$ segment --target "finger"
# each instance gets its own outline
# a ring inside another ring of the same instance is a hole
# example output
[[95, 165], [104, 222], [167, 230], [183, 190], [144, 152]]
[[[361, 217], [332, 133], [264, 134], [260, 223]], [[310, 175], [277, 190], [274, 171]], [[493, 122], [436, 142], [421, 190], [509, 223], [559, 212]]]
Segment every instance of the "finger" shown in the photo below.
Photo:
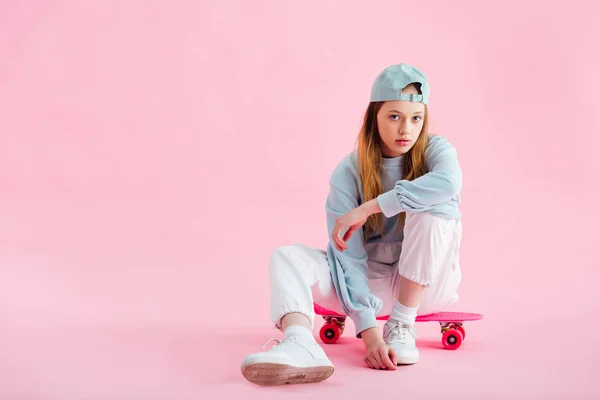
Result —
[[365, 356], [364, 360], [365, 364], [370, 368], [373, 369], [375, 369], [367, 356], [366, 358]]
[[338, 222], [337, 221], [332, 232], [332, 237], [333, 241], [337, 244], [339, 244], [340, 234], [340, 226]]
[[348, 241], [349, 239], [352, 235], [358, 228], [358, 226], [356, 225], [352, 226], [351, 226], [345, 234], [343, 238], [344, 241]]
[[348, 248], [344, 244], [339, 237], [339, 235], [334, 233], [334, 235], [332, 235], [332, 238], [336, 247], [338, 250], [339, 251], [343, 251]]
[[334, 244], [334, 245], [338, 251], [341, 251], [341, 248], [338, 239], [338, 237], [337, 232], [335, 227], [332, 233], [331, 238]]
[[377, 363], [380, 369], [387, 369], [387, 367], [385, 365], [385, 364], [381, 358], [381, 355], [378, 350], [375, 350], [373, 357]]
[[[395, 350], [394, 350], [390, 348], [389, 351], [390, 358], [395, 367], [396, 367], [398, 363], [398, 356]], [[393, 368], [395, 369], [397, 368]]]
[[338, 243], [341, 248], [341, 249], [345, 249], [346, 248], [345, 244], [340, 236], [338, 235], [336, 238]]
[[337, 221], [336, 219], [335, 225], [333, 230], [336, 240], [337, 238], [340, 243], [341, 241], [341, 232], [344, 232], [348, 227], [338, 219]]
[[369, 356], [369, 361], [370, 363], [373, 367], [373, 369], [381, 369], [381, 368], [378, 363], [376, 359], [372, 356], [373, 355]]
[[380, 353], [382, 360], [382, 361], [387, 368], [392, 369], [396, 369], [396, 365], [390, 360], [389, 355], [389, 350], [390, 350], [387, 346], [380, 349]]

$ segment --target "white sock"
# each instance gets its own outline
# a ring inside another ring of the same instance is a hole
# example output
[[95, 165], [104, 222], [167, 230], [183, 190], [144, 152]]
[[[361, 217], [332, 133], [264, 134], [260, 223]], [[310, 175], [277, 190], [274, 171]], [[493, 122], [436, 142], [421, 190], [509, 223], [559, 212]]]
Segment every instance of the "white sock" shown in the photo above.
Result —
[[284, 339], [287, 339], [291, 337], [295, 336], [303, 340], [311, 342], [314, 340], [313, 336], [312, 331], [305, 327], [300, 325], [289, 325], [284, 331]]
[[389, 318], [412, 326], [414, 325], [417, 314], [418, 307], [407, 307], [403, 305], [398, 301], [397, 301], [391, 313]]

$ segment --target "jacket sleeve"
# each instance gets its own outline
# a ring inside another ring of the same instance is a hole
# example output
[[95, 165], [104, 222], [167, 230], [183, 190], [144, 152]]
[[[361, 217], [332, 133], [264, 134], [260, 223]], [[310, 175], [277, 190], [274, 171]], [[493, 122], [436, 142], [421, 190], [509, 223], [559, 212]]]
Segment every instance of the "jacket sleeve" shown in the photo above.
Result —
[[458, 194], [462, 187], [462, 172], [458, 160], [456, 149], [446, 140], [442, 138], [434, 137], [432, 145], [427, 148], [426, 155], [427, 166], [429, 172], [411, 181], [405, 180], [397, 181], [394, 188], [378, 196], [378, 203], [384, 215], [389, 218], [402, 212], [423, 212], [431, 210], [435, 205], [448, 202]]
[[368, 284], [368, 257], [364, 246], [363, 231], [362, 227], [356, 231], [347, 242], [348, 247], [345, 251], [341, 252], [336, 248], [331, 237], [337, 219], [358, 206], [359, 193], [356, 179], [350, 170], [339, 169], [334, 172], [330, 181], [330, 188], [326, 204], [327, 223], [329, 236], [328, 257], [335, 288], [343, 309], [355, 324], [357, 337], [361, 337], [360, 333], [368, 328], [377, 326], [376, 315], [382, 307], [382, 300], [371, 293]]

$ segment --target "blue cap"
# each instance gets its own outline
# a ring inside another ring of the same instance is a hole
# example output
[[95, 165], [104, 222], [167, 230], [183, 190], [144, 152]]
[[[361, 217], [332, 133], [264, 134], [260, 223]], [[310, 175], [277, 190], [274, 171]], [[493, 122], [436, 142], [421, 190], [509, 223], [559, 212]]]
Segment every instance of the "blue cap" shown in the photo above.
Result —
[[[427, 105], [429, 101], [430, 88], [427, 79], [421, 70], [405, 63], [389, 66], [380, 73], [375, 80], [372, 87], [370, 102], [383, 101], [391, 101], [402, 100], [420, 102]], [[403, 94], [401, 90], [411, 83], [419, 83], [421, 94]]]

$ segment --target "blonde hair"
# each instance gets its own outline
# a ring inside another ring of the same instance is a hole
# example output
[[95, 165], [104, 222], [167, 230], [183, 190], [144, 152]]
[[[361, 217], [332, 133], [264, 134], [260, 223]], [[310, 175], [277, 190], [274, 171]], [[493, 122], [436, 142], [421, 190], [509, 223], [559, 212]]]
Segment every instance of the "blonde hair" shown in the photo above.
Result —
[[[358, 136], [358, 167], [360, 183], [363, 194], [363, 203], [371, 200], [383, 193], [383, 186], [381, 176], [381, 162], [382, 158], [381, 143], [377, 123], [377, 115], [384, 102], [371, 102], [364, 115], [363, 123]], [[425, 154], [429, 141], [428, 126], [428, 116], [427, 107], [425, 105], [422, 130], [415, 144], [403, 157], [402, 172], [402, 179], [413, 180], [427, 173]], [[381, 213], [375, 213], [368, 218], [363, 228], [365, 242], [376, 230], [383, 236], [383, 219]], [[402, 212], [398, 216], [398, 231], [403, 229], [406, 213]]]

